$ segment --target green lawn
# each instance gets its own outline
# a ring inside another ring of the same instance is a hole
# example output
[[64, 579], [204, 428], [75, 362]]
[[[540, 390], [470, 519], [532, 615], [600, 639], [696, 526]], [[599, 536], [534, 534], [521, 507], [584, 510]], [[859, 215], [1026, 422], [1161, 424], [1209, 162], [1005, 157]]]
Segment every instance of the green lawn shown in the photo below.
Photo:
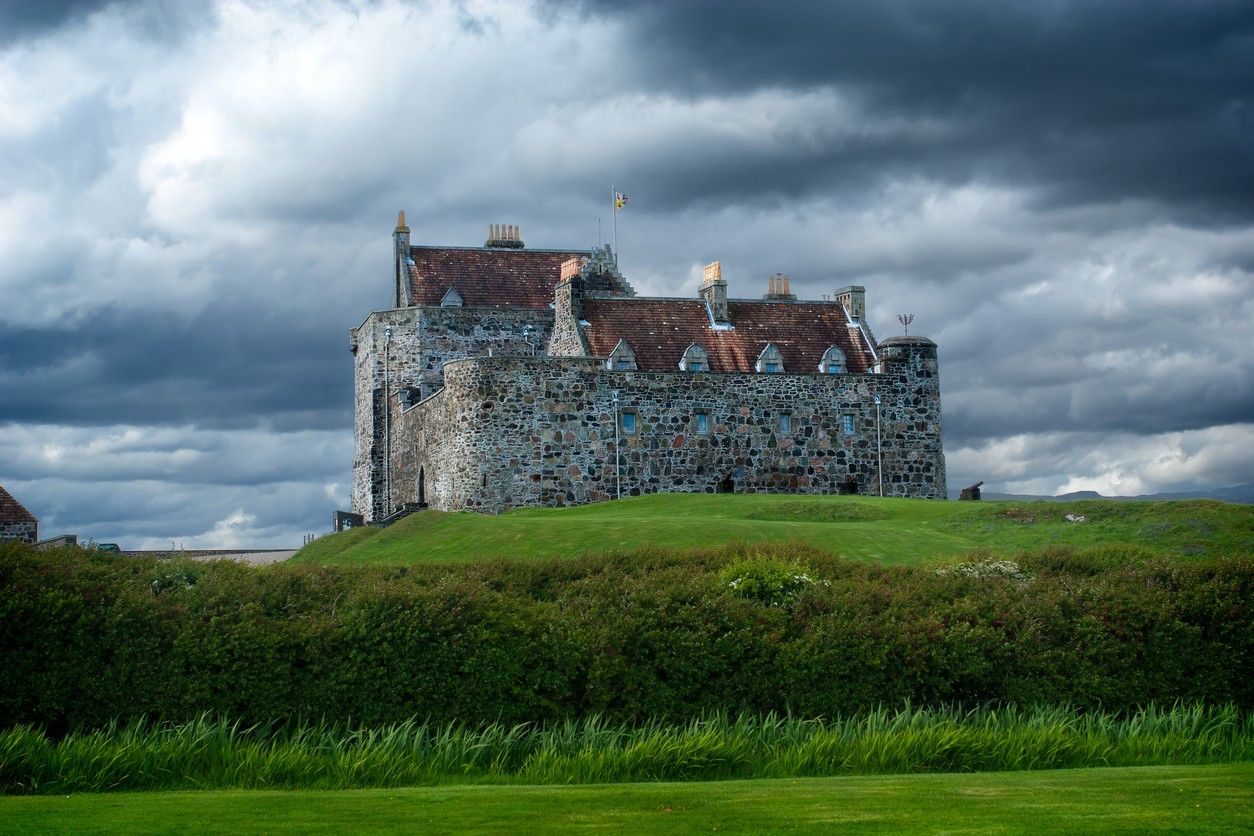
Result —
[[399, 790], [178, 792], [0, 798], [0, 833], [168, 833], [545, 832], [584, 831], [645, 833], [815, 831], [867, 832], [1055, 833], [1248, 832], [1254, 828], [1254, 763], [1215, 766], [1161, 767], [811, 779], [544, 787], [474, 786], [414, 788]]
[[[492, 557], [520, 558], [576, 556], [589, 552], [630, 551], [650, 544], [681, 548], [739, 542], [802, 542], [852, 558], [892, 563], [913, 563], [966, 554], [980, 548], [1003, 554], [1049, 545], [1086, 546], [1122, 542], [1181, 557], [1254, 551], [1254, 507], [1209, 501], [1135, 502], [1092, 500], [1067, 503], [1035, 502], [959, 502], [836, 496], [660, 494], [564, 509], [526, 509], [497, 516], [422, 511], [387, 529], [361, 529], [323, 537], [296, 553], [292, 561], [332, 564], [464, 561]], [[1067, 513], [1085, 515], [1089, 521], [1077, 524], [1064, 519]]]

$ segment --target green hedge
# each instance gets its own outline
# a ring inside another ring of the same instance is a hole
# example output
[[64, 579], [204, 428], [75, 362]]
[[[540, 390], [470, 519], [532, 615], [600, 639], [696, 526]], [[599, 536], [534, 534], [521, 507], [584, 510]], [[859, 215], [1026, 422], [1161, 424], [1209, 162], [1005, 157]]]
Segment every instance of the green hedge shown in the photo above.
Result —
[[839, 716], [881, 705], [1003, 702], [1121, 708], [1180, 700], [1254, 707], [1254, 560], [1247, 556], [1172, 562], [1123, 547], [1079, 551], [1055, 549], [1022, 555], [1015, 566], [977, 559], [947, 569], [883, 567], [844, 560], [798, 546], [725, 548], [681, 553], [658, 551], [574, 560], [360, 568], [276, 567], [257, 569], [225, 562], [202, 564], [100, 556], [75, 550], [41, 552], [11, 544], [0, 548], [0, 727], [36, 722], [54, 731], [137, 717], [185, 722], [206, 711], [250, 723], [281, 718], [376, 724], [418, 717], [436, 722], [551, 721], [598, 713], [609, 720], [682, 719], [713, 711], [789, 711], [802, 716]]

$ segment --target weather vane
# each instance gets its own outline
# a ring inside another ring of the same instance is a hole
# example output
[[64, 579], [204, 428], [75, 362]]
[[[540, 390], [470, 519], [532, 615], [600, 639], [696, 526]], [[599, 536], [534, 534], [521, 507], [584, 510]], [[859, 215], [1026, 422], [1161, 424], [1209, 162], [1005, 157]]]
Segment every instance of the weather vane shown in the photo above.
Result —
[[915, 320], [915, 315], [911, 313], [912, 314], [899, 314], [896, 319], [902, 324], [905, 331], [905, 335], [908, 336], [908, 327]]

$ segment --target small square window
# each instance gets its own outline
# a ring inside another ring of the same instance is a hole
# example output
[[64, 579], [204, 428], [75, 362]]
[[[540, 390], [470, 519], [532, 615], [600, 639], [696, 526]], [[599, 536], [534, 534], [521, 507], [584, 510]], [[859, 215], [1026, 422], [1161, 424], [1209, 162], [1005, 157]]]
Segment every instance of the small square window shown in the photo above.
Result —
[[633, 434], [636, 432], [637, 420], [636, 412], [623, 412], [621, 416], [621, 428], [624, 433], [629, 434]]
[[855, 431], [855, 421], [854, 416], [850, 414], [845, 414], [842, 418], [843, 431], [845, 435], [852, 435]]
[[616, 362], [616, 370], [631, 370], [632, 364], [630, 360], [626, 359], [618, 359]]
[[828, 374], [838, 374], [843, 372], [842, 367], [838, 364], [828, 364]]
[[702, 434], [708, 434], [710, 429], [709, 414], [705, 412], [697, 412], [695, 415], [695, 422], [696, 432]]
[[699, 372], [703, 371], [703, 364], [699, 362], [690, 362], [688, 365], [688, 370], [694, 372]]
[[764, 368], [766, 373], [777, 373], [780, 371], [780, 367], [778, 363], [766, 363]]
[[779, 433], [785, 435], [791, 434], [792, 430], [792, 416], [788, 413], [780, 413], [778, 421], [779, 429]]

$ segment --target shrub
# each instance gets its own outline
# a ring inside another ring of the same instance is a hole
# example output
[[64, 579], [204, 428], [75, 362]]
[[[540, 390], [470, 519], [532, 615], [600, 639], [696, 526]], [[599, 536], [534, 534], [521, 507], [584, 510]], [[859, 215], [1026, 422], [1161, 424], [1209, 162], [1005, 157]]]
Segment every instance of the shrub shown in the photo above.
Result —
[[805, 567], [795, 563], [785, 562], [760, 555], [735, 561], [719, 574], [720, 583], [736, 595], [768, 606], [789, 607], [795, 603], [800, 593], [815, 582]]
[[1063, 704], [1116, 711], [1184, 699], [1254, 708], [1254, 561], [1244, 556], [1172, 562], [1161, 558], [1053, 549], [1019, 555], [1015, 562], [1030, 583], [1002, 570], [950, 571], [856, 563], [798, 545], [731, 547], [683, 552], [658, 549], [568, 560], [339, 568], [171, 562], [2, 545], [0, 554], [0, 728], [35, 722], [54, 734], [138, 718], [185, 723], [207, 711], [248, 724], [305, 719], [380, 725], [413, 717], [438, 723], [560, 722], [598, 713], [610, 722], [679, 721], [714, 711], [839, 716], [885, 704]]

